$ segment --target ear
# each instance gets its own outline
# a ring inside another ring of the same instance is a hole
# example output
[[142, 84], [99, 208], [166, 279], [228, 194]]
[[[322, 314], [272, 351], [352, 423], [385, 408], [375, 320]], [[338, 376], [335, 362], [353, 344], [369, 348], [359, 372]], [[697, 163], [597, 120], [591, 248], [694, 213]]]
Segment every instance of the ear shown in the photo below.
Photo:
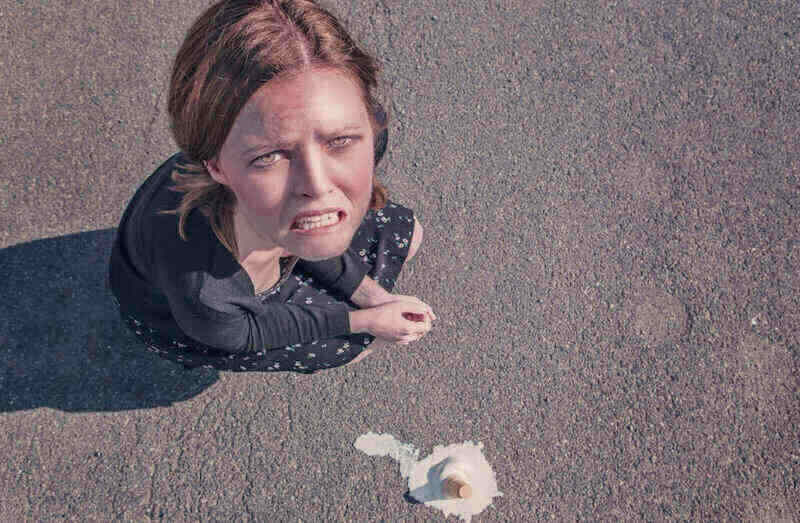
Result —
[[226, 186], [229, 185], [227, 178], [224, 173], [220, 168], [219, 161], [217, 157], [213, 158], [203, 162], [206, 169], [210, 175], [216, 182]]

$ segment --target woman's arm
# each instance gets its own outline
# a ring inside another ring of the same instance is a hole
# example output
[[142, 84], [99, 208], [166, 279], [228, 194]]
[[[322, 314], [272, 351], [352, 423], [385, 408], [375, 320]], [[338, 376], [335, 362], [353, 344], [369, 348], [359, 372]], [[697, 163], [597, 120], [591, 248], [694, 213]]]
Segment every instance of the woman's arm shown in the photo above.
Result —
[[157, 287], [167, 300], [171, 316], [185, 334], [201, 343], [227, 352], [238, 353], [277, 348], [350, 334], [348, 312], [345, 305], [335, 308], [263, 301], [252, 293], [252, 284], [227, 250], [217, 243], [212, 231], [199, 229], [189, 231], [192, 242], [167, 237], [154, 251], [153, 278]]
[[[395, 295], [387, 291], [378, 283], [367, 275], [369, 268], [352, 249], [348, 248], [341, 256], [316, 262], [302, 260], [298, 261], [302, 270], [309, 272], [313, 278], [325, 286], [339, 291], [360, 309], [373, 308], [394, 301], [403, 301], [425, 305], [422, 301], [413, 296]], [[427, 305], [429, 318], [435, 320], [435, 316]]]
[[262, 302], [255, 297], [235, 293], [225, 286], [204, 286], [188, 283], [184, 279], [181, 283], [164, 287], [172, 315], [179, 328], [190, 337], [206, 345], [231, 353], [241, 353], [273, 349], [351, 334], [348, 311], [343, 307], [337, 309], [288, 303]]
[[391, 300], [392, 295], [376, 282], [368, 276], [364, 276], [362, 282], [356, 289], [350, 298], [351, 301], [360, 308], [364, 309], [377, 306]]
[[[362, 263], [360, 259], [349, 247], [341, 256], [327, 260], [312, 262], [305, 260], [299, 260], [298, 263], [303, 271], [307, 271], [315, 279], [324, 285], [340, 291], [357, 306], [362, 309], [378, 306], [391, 300], [392, 295], [366, 274], [370, 266]], [[350, 295], [350, 290], [354, 284], [358, 284]]]
[[360, 257], [349, 247], [342, 255], [329, 259], [317, 261], [299, 260], [297, 265], [300, 270], [308, 273], [318, 282], [325, 287], [339, 292], [349, 300], [365, 278], [370, 268], [367, 264], [363, 263]]

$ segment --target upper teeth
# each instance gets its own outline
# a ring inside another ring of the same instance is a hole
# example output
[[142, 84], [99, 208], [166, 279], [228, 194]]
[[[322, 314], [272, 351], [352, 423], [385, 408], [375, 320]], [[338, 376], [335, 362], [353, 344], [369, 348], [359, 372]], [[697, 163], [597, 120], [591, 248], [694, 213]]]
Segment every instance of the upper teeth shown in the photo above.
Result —
[[326, 213], [328, 214], [306, 217], [301, 218], [296, 221], [297, 225], [305, 229], [313, 227], [326, 225], [338, 221], [338, 212]]

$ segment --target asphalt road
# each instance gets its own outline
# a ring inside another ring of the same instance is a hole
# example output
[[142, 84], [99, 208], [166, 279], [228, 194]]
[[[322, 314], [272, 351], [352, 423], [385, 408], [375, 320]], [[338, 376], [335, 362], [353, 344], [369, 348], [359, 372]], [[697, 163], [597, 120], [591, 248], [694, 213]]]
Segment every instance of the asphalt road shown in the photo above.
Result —
[[431, 303], [440, 319], [431, 334], [415, 345], [382, 351], [353, 366], [311, 375], [188, 372], [142, 351], [114, 315], [102, 280], [115, 225], [138, 183], [176, 149], [167, 130], [164, 96], [170, 63], [188, 26], [207, 3], [193, 0], [141, 1], [0, 0], [0, 365], [0, 521], [218, 520], [223, 521], [427, 521], [444, 519], [439, 511], [405, 500], [406, 484], [393, 460], [366, 456], [352, 446], [359, 434], [385, 431], [429, 454], [435, 445], [481, 441], [503, 496], [472, 521], [685, 520], [800, 521], [800, 8], [795, 0], [754, 2], [454, 0], [331, 0], [327, 3], [384, 65], [384, 95], [391, 112], [390, 150], [380, 173], [393, 199], [413, 209], [425, 227], [425, 243], [401, 277], [398, 291]]

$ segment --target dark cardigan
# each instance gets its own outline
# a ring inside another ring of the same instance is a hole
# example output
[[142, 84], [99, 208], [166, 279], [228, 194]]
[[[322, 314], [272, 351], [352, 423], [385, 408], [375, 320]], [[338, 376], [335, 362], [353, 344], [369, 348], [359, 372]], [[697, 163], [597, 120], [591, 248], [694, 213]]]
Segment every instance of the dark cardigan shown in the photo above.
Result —
[[[140, 187], [124, 212], [114, 243], [109, 268], [109, 285], [122, 310], [163, 333], [178, 339], [185, 336], [211, 347], [234, 353], [262, 350], [350, 334], [348, 311], [343, 305], [336, 308], [300, 305], [263, 300], [256, 294], [249, 276], [230, 252], [219, 242], [205, 216], [195, 209], [188, 217], [186, 224], [187, 242], [178, 236], [178, 216], [159, 212], [177, 208], [182, 194], [168, 189], [173, 184], [170, 175], [182, 158], [179, 152], [161, 165]], [[295, 263], [327, 288], [350, 298], [370, 268], [349, 248], [342, 256], [318, 262], [309, 262], [295, 258], [282, 258], [282, 281]]]

